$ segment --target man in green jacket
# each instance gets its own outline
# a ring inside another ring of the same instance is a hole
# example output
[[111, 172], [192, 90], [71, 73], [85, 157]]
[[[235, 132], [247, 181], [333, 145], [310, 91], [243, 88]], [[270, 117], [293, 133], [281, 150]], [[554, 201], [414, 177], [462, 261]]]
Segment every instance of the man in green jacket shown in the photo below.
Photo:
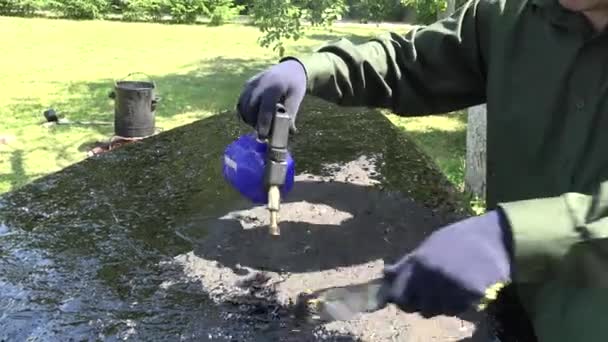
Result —
[[451, 16], [428, 26], [414, 29], [403, 35], [388, 33], [357, 46], [345, 39], [330, 43], [308, 55], [288, 57], [249, 80], [239, 98], [238, 109], [244, 121], [256, 127], [260, 136], [267, 136], [277, 100], [282, 101], [293, 116], [293, 130], [299, 106], [305, 92], [344, 106], [366, 106], [387, 108], [400, 115], [411, 116], [450, 112], [483, 103], [487, 103], [487, 213], [441, 228], [416, 249], [386, 271], [387, 301], [409, 311], [417, 311], [428, 317], [440, 314], [455, 314], [480, 299], [487, 287], [498, 282], [511, 282], [525, 308], [539, 342], [608, 341], [608, 144], [608, 0], [471, 0]]

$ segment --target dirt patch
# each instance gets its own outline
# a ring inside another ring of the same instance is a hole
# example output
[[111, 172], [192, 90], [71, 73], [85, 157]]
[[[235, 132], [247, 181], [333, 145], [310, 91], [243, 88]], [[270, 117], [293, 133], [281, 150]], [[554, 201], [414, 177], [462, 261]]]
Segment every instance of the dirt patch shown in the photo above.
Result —
[[[263, 315], [260, 324], [264, 326], [281, 321], [282, 327], [276, 330], [282, 340], [293, 334], [291, 306], [300, 292], [363, 282], [378, 277], [385, 262], [391, 262], [413, 248], [443, 221], [433, 212], [398, 194], [379, 191], [374, 187], [375, 159], [363, 156], [340, 167], [328, 166], [332, 171], [324, 175], [302, 174], [297, 176], [294, 191], [280, 209], [282, 236], [277, 237], [267, 234], [268, 214], [264, 207], [256, 207], [227, 213], [216, 219], [195, 220], [181, 229], [181, 234], [195, 245], [194, 251], [175, 257], [175, 261], [183, 268], [185, 274], [200, 283], [201, 287], [218, 303], [230, 303], [243, 307], [249, 318]], [[380, 311], [361, 315], [353, 320], [320, 325], [317, 337], [323, 339], [323, 331], [351, 336], [367, 341], [463, 341], [473, 335], [479, 316], [467, 321], [454, 317], [441, 317], [425, 319], [416, 314], [407, 314], [391, 306]], [[201, 240], [195, 236], [203, 228], [206, 233]]]

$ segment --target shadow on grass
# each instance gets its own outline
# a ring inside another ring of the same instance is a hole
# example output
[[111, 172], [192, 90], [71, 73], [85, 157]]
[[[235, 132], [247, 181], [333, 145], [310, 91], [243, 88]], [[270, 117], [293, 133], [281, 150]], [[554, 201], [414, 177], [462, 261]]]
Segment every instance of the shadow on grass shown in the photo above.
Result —
[[11, 151], [0, 151], [0, 155], [4, 155], [2, 159], [6, 156], [11, 169], [11, 173], [0, 174], [0, 182], [5, 182], [10, 183], [13, 188], [17, 188], [25, 184], [28, 176], [27, 175], [23, 163], [23, 151], [18, 149]]
[[407, 29], [400, 30], [393, 28], [375, 29], [374, 31], [367, 34], [358, 34], [351, 32], [342, 30], [334, 27], [331, 27], [326, 30], [322, 32], [317, 32], [308, 34], [307, 38], [314, 40], [322, 42], [330, 42], [338, 40], [342, 38], [346, 38], [355, 44], [360, 44], [365, 42], [373, 38], [377, 35], [381, 33], [393, 31], [399, 34], [403, 34], [407, 32]]
[[[412, 138], [423, 151], [433, 156], [434, 161], [441, 169], [452, 183], [462, 190], [465, 174], [466, 132], [466, 128], [448, 131], [430, 127], [422, 131], [402, 129], [406, 135]], [[462, 120], [459, 115], [458, 120]]]
[[344, 38], [349, 40], [355, 44], [360, 44], [365, 42], [369, 40], [375, 36], [371, 35], [359, 35], [351, 33], [338, 31], [334, 30], [330, 30], [329, 32], [325, 33], [316, 33], [306, 36], [311, 39], [320, 41], [321, 42], [328, 43]]
[[[267, 67], [269, 63], [251, 59], [227, 58], [220, 57], [208, 60], [204, 60], [194, 65], [184, 66], [192, 70], [185, 73], [156, 76], [151, 76], [151, 80], [156, 83], [156, 93], [162, 97], [155, 114], [159, 118], [169, 118], [188, 112], [215, 112], [234, 107], [238, 94], [245, 81], [256, 73]], [[114, 114], [114, 101], [109, 98], [109, 94], [114, 88], [114, 79], [107, 79], [81, 83], [72, 83], [56, 92], [61, 95], [61, 99], [53, 103], [42, 104], [34, 100], [24, 99], [20, 100], [9, 109], [13, 112], [24, 113], [39, 116], [40, 122], [44, 122], [43, 111], [47, 108], [55, 108], [58, 113], [74, 121], [90, 121], [113, 122]], [[102, 125], [86, 125], [105, 134], [112, 132], [113, 128]], [[84, 125], [63, 126], [66, 131], [76, 126], [80, 129]], [[143, 80], [148, 78], [144, 77], [138, 78]]]
[[[21, 150], [17, 150], [12, 153], [10, 160], [11, 168], [16, 177], [14, 178], [21, 178], [25, 175], [25, 171], [23, 165], [23, 153]], [[12, 181], [15, 186], [19, 184], [15, 184], [15, 180]]]

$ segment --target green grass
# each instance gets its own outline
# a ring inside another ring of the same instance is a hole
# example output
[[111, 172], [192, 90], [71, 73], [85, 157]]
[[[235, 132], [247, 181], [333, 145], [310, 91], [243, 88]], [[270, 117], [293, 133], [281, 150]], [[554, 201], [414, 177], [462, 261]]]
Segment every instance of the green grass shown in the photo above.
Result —
[[[93, 142], [107, 140], [113, 133], [112, 126], [43, 126], [43, 110], [51, 107], [72, 120], [113, 121], [113, 102], [106, 96], [112, 89], [114, 80], [122, 78], [132, 72], [145, 72], [156, 82], [161, 100], [157, 112], [157, 127], [166, 130], [233, 108], [242, 85], [248, 78], [277, 60], [277, 56], [270, 50], [258, 46], [259, 31], [253, 27], [235, 24], [220, 27], [111, 22], [107, 21], [72, 21], [49, 19], [25, 19], [0, 17], [0, 116], [0, 135], [14, 135], [17, 139], [9, 145], [0, 145], [0, 193], [19, 187], [36, 178], [58, 170], [86, 158], [87, 147]], [[454, 183], [461, 184], [464, 146], [464, 124], [460, 116], [439, 118], [394, 119], [431, 154]], [[359, 41], [383, 29], [373, 25], [365, 26], [339, 26], [330, 32], [312, 29], [306, 37], [288, 45], [287, 54], [309, 51], [327, 41], [345, 36]]]
[[438, 115], [422, 117], [407, 118], [399, 117], [395, 115], [388, 115], [392, 122], [399, 127], [403, 128], [406, 133], [415, 140], [422, 150], [431, 156], [450, 181], [457, 186], [458, 190], [464, 191], [464, 178], [466, 131], [467, 115], [463, 112], [459, 112], [447, 115]]

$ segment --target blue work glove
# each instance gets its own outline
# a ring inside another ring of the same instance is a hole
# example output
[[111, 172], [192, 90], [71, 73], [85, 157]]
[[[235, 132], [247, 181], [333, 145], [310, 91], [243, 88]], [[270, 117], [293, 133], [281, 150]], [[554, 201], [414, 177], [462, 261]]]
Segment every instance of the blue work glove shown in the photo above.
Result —
[[295, 122], [296, 116], [306, 91], [307, 81], [306, 73], [304, 68], [297, 60], [285, 60], [257, 74], [247, 81], [238, 101], [237, 109], [242, 119], [248, 124], [256, 129], [260, 138], [268, 138], [276, 108], [276, 104], [280, 102], [284, 105], [287, 113], [291, 115], [291, 132], [296, 132]]
[[422, 316], [427, 318], [439, 315], [453, 316], [462, 313], [480, 302], [484, 297], [486, 289], [500, 282], [509, 282], [511, 278], [512, 234], [503, 214], [497, 211], [491, 211], [486, 214], [466, 219], [447, 226], [431, 234], [419, 247], [396, 263], [385, 268], [383, 291], [386, 303], [393, 303], [406, 312], [417, 312]]

